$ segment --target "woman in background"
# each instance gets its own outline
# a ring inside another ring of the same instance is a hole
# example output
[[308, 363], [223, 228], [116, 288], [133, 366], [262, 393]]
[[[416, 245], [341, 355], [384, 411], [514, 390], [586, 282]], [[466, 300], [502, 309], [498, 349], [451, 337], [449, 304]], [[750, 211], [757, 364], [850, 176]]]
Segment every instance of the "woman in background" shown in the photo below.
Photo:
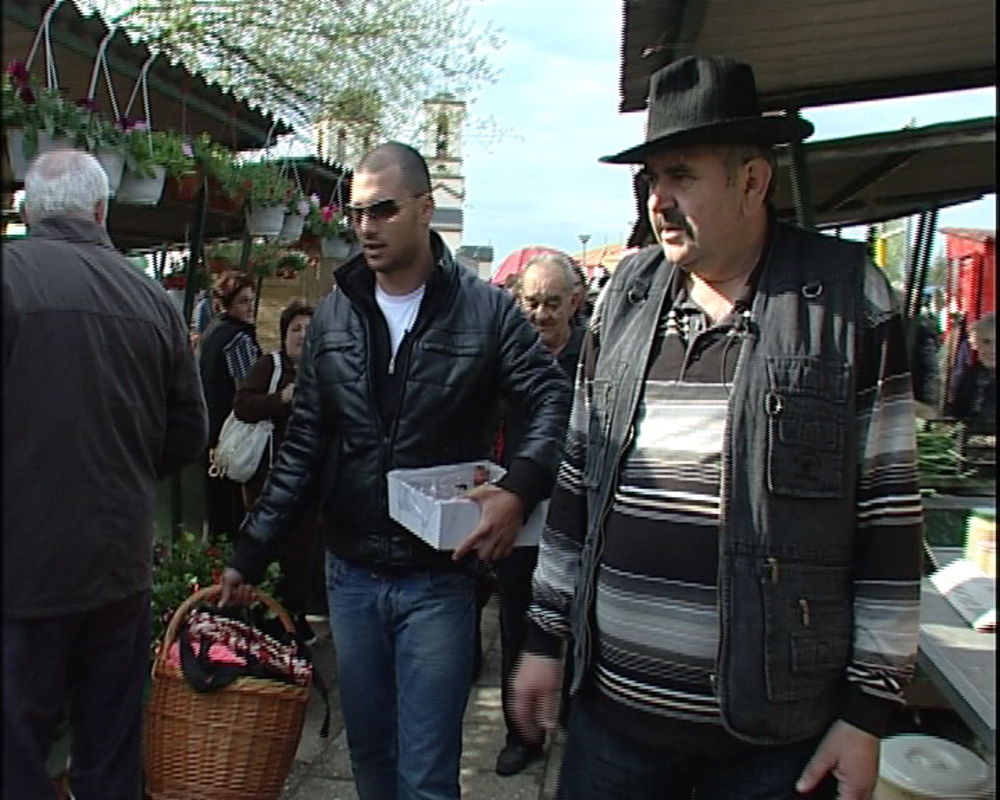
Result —
[[[253, 280], [243, 273], [233, 272], [223, 278], [216, 289], [220, 312], [211, 322], [199, 341], [199, 366], [209, 420], [209, 451], [216, 446], [224, 421], [232, 410], [237, 386], [246, 376], [261, 354], [254, 323], [255, 318], [256, 294]], [[206, 456], [206, 514], [209, 538], [214, 540], [224, 536], [234, 537], [244, 513], [241, 485], [228, 479], [207, 476], [208, 460]]]

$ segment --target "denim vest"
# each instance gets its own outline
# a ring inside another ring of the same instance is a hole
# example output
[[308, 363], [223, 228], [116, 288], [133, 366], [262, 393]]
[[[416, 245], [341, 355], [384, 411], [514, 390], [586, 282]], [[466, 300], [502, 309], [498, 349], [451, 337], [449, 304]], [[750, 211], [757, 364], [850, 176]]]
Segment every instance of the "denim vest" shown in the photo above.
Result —
[[[852, 560], [855, 525], [855, 481], [858, 447], [855, 420], [855, 332], [863, 306], [864, 247], [780, 224], [775, 229], [749, 316], [736, 331], [743, 339], [732, 388], [723, 446], [719, 543], [719, 646], [714, 683], [726, 729], [741, 739], [758, 744], [782, 744], [822, 733], [837, 715], [852, 639]], [[589, 389], [588, 444], [583, 479], [588, 505], [588, 524], [571, 619], [576, 666], [572, 687], [575, 693], [591, 659], [594, 598], [607, 518], [618, 481], [618, 470], [630, 443], [658, 320], [674, 268], [656, 247], [623, 264], [606, 290], [595, 374]]]

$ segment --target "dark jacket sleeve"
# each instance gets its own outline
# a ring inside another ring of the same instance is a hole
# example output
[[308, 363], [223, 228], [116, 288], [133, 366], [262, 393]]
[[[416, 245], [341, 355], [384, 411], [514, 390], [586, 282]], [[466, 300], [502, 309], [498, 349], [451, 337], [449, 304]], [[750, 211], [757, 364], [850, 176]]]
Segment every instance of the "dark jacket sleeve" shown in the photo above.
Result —
[[161, 479], [199, 457], [207, 445], [208, 423], [201, 382], [187, 334], [180, 319], [171, 308], [169, 316], [171, 320], [171, 357], [168, 362], [170, 374], [166, 376], [167, 390], [166, 426], [161, 455], [156, 468], [157, 476]]
[[314, 317], [296, 373], [296, 390], [286, 436], [277, 454], [269, 476], [259, 497], [242, 524], [230, 564], [250, 583], [255, 584], [260, 581], [268, 564], [276, 554], [276, 548], [292, 523], [314, 498], [316, 484], [328, 446], [329, 437], [322, 420], [320, 391], [315, 366], [315, 344], [320, 338], [322, 323]]
[[[265, 354], [258, 359], [242, 382], [238, 386], [234, 399], [233, 410], [236, 417], [246, 422], [253, 423], [281, 415], [285, 409], [280, 397], [280, 388], [273, 394], [269, 393], [274, 365], [274, 360], [270, 354]], [[279, 387], [283, 384], [279, 379]]]
[[526, 515], [531, 513], [537, 503], [551, 493], [560, 457], [571, 401], [571, 388], [556, 360], [541, 343], [535, 330], [510, 298], [505, 298], [500, 321], [501, 335], [500, 339], [501, 391], [508, 403], [517, 408], [524, 422], [523, 434], [515, 450], [507, 454], [510, 460], [508, 472], [498, 485], [519, 495], [524, 502]]

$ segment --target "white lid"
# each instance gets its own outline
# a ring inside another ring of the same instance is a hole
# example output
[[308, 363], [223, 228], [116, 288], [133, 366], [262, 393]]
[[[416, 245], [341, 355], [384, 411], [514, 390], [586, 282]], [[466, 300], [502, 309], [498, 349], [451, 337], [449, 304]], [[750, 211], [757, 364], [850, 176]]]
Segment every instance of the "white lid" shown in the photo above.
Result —
[[921, 734], [902, 734], [882, 740], [879, 772], [881, 777], [891, 784], [921, 797], [938, 798], [968, 798], [985, 797], [989, 787], [989, 771], [985, 762], [969, 750], [945, 739]]

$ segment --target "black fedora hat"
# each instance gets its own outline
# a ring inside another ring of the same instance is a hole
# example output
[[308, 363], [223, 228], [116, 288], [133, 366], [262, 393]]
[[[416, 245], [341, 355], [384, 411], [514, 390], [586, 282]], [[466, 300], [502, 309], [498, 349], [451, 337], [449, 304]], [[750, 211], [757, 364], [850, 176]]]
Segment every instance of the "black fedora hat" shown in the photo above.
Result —
[[651, 76], [649, 106], [645, 142], [614, 155], [602, 157], [600, 161], [608, 163], [642, 163], [650, 153], [663, 147], [700, 143], [758, 143], [771, 145], [801, 141], [813, 133], [812, 124], [800, 118], [782, 114], [764, 115], [760, 111], [753, 72], [749, 65], [725, 57], [707, 56], [688, 56], [664, 66]]

